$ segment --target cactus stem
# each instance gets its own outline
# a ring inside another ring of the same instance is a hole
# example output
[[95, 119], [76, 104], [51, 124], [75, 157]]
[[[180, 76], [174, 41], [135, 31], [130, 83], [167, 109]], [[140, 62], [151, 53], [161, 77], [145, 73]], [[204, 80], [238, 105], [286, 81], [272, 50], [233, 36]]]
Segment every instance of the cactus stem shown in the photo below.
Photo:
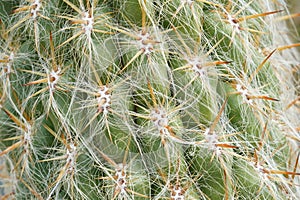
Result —
[[300, 191], [299, 149], [300, 139], [299, 135], [300, 127], [298, 118], [300, 110], [298, 50], [300, 43], [291, 41], [297, 37], [295, 19], [300, 13], [290, 14], [287, 0], [117, 0], [0, 0], [0, 198], [13, 199], [116, 199], [169, 199], [173, 200], [200, 199], [226, 200], [233, 199], [299, 199]]

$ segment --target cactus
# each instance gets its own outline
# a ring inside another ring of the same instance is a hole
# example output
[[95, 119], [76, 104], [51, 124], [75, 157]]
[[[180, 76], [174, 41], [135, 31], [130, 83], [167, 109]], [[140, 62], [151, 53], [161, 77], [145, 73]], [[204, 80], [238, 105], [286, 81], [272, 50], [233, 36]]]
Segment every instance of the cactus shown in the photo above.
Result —
[[298, 15], [288, 13], [286, 2], [276, 0], [127, 0], [16, 0], [5, 0], [0, 2], [1, 30], [0, 35], [0, 60], [1, 72], [0, 95], [0, 194], [2, 199], [169, 199], [177, 200], [190, 199], [300, 199], [299, 141], [299, 59], [298, 43], [294, 41], [296, 33], [287, 25]]

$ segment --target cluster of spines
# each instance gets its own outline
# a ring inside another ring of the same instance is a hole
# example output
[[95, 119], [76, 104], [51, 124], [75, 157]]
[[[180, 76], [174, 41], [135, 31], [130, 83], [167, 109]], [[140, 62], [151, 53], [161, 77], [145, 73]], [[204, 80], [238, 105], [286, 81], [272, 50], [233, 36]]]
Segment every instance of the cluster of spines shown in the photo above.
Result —
[[[22, 3], [14, 12], [14, 17], [3, 22], [1, 40], [4, 46], [12, 46], [1, 53], [1, 118], [3, 134], [1, 140], [3, 147], [0, 154], [15, 164], [11, 172], [15, 174], [17, 181], [13, 187], [13, 192], [4, 196], [15, 195], [18, 199], [25, 193], [38, 199], [65, 198], [83, 198], [140, 199], [154, 198], [188, 199], [271, 198], [296, 198], [300, 194], [297, 188], [298, 164], [298, 154], [288, 141], [298, 143], [299, 137], [294, 132], [300, 129], [285, 121], [279, 96], [283, 89], [276, 81], [281, 76], [270, 60], [281, 52], [300, 45], [281, 46], [263, 55], [258, 51], [261, 47], [256, 45], [256, 40], [265, 40], [265, 31], [269, 31], [261, 18], [276, 15], [282, 10], [270, 10], [263, 12], [258, 3], [252, 1], [235, 3], [231, 1], [224, 3], [202, 0], [173, 2], [168, 0], [163, 2], [139, 0], [116, 1], [112, 3], [93, 1], [73, 1], [65, 0], [56, 4], [65, 8], [61, 14], [58, 9], [51, 9], [50, 2], [36, 0]], [[31, 62], [22, 63], [22, 52], [29, 44], [36, 52]], [[287, 109], [296, 106], [297, 98], [287, 105]], [[179, 182], [191, 182], [190, 190]], [[243, 22], [252, 20], [254, 28]], [[20, 38], [21, 33], [27, 33], [25, 40]], [[281, 134], [282, 129], [293, 133]], [[114, 8], [118, 8], [110, 13], [106, 11]], [[111, 180], [107, 186], [103, 180]], [[4, 129], [15, 130], [12, 134]], [[91, 167], [85, 170], [83, 166]], [[141, 177], [146, 180], [136, 180]], [[91, 177], [85, 175], [90, 172]]]

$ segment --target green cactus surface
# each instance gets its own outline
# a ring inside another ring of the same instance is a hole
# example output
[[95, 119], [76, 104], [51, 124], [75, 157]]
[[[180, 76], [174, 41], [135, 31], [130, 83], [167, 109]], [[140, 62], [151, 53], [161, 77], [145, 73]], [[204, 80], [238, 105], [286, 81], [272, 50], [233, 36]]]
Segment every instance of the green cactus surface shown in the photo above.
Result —
[[300, 13], [289, 13], [288, 5], [282, 0], [0, 0], [0, 199], [77, 200], [116, 199], [222, 200], [295, 200], [300, 199], [300, 169], [299, 165], [300, 123], [300, 71], [299, 36], [293, 22]]

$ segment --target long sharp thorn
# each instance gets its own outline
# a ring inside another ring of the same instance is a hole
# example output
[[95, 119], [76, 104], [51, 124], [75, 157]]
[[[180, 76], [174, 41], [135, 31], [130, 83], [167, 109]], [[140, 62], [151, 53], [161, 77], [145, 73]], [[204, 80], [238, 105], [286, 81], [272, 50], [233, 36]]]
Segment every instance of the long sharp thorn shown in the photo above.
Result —
[[61, 156], [60, 156], [52, 158], [41, 160], [38, 161], [39, 163], [53, 161], [59, 160], [63, 160], [67, 158], [67, 156], [65, 155]]
[[38, 52], [39, 52], [40, 48], [39, 47], [39, 29], [37, 20], [34, 20], [34, 35], [35, 45]]
[[25, 6], [18, 8], [14, 10], [13, 9], [13, 13], [16, 13], [30, 10], [32, 8], [31, 4], [30, 6]]
[[111, 131], [110, 130], [109, 124], [107, 118], [105, 120], [105, 124], [108, 132], [110, 141], [113, 142], [112, 135]]
[[20, 139], [24, 136], [23, 135], [19, 135], [17, 136], [16, 136], [8, 138], [3, 139], [2, 141], [10, 141]]
[[271, 98], [273, 97], [263, 96], [249, 96], [250, 99], [261, 99], [275, 101], [279, 101], [279, 99]]
[[45, 79], [35, 80], [37, 81], [32, 81], [28, 83], [24, 84], [24, 86], [27, 86], [37, 84], [44, 83], [48, 82], [48, 78], [43, 78]]
[[35, 197], [39, 200], [43, 200], [44, 199], [38, 192], [33, 189], [21, 178], [19, 180], [24, 184]]
[[213, 132], [216, 127], [216, 126], [220, 119], [221, 115], [225, 108], [227, 101], [227, 99], [225, 99], [224, 103], [223, 103], [221, 108], [218, 114], [213, 122], [213, 123], [210, 128], [209, 131], [211, 134]]
[[52, 63], [53, 71], [56, 72], [58, 68], [56, 63], [55, 54], [53, 40], [52, 32], [50, 30], [50, 40], [49, 38], [50, 42], [50, 47], [51, 53]]
[[[2, 200], [15, 199], [13, 197], [15, 194], [15, 192], [11, 192], [11, 193], [6, 194], [1, 197], [2, 199]], [[10, 199], [10, 197], [11, 197], [11, 198]]]
[[31, 17], [32, 16], [28, 15], [26, 16], [20, 20], [13, 26], [6, 31], [8, 32], [6, 33], [11, 32], [15, 29], [20, 25]]
[[57, 135], [58, 134], [54, 131], [48, 126], [47, 125], [43, 125], [44, 128], [52, 135], [58, 140], [62, 143], [64, 143], [63, 139]]
[[39, 13], [37, 13], [38, 16], [46, 20], [53, 22], [54, 21], [50, 19], [50, 18], [43, 15]]
[[110, 34], [111, 35], [116, 33], [112, 32], [96, 29], [92, 29], [93, 32], [101, 33], [106, 34]]
[[70, 20], [71, 22], [71, 24], [81, 24], [83, 25], [87, 22], [85, 20], [79, 19], [75, 19], [67, 17], [63, 17], [61, 18], [66, 18]]
[[140, 197], [146, 198], [149, 199], [149, 197], [143, 194], [141, 194], [139, 193], [134, 191], [127, 188], [126, 187], [126, 191], [130, 192], [131, 193]]
[[120, 74], [126, 69], [127, 69], [128, 66], [142, 54], [143, 54], [144, 50], [139, 50], [141, 51], [138, 51], [132, 59], [117, 73]]
[[24, 144], [24, 141], [18, 141], [18, 142], [8, 147], [4, 150], [0, 152], [0, 156], [2, 156], [19, 147]]
[[181, 3], [181, 5], [177, 8], [172, 17], [172, 19], [176, 17], [176, 16], [182, 8], [183, 8], [185, 3]]
[[149, 80], [147, 80], [147, 84], [149, 89], [151, 98], [153, 103], [153, 105], [156, 109], [157, 106], [157, 103], [153, 89]]
[[255, 148], [254, 153], [254, 162], [257, 164], [258, 163], [258, 159], [257, 150]]
[[134, 38], [134, 39], [138, 40], [141, 38], [135, 34], [133, 34], [131, 33], [116, 27], [110, 26], [109, 24], [105, 24], [105, 26], [110, 27], [108, 28], [113, 29], [130, 37]]
[[300, 153], [298, 153], [297, 157], [293, 171], [294, 174], [292, 175], [292, 179], [294, 179], [296, 174], [296, 171], [298, 166]]
[[49, 186], [52, 187], [61, 181], [63, 177], [65, 174], [68, 164], [66, 164], [61, 170], [57, 178], [56, 178], [55, 182], [54, 182]]
[[288, 105], [286, 108], [286, 111], [288, 109], [297, 103], [297, 101], [300, 101], [300, 96], [295, 99], [290, 103]]
[[64, 45], [68, 43], [74, 39], [78, 37], [85, 32], [82, 31], [84, 30], [82, 30], [78, 32], [74, 35], [58, 46], [57, 49], [60, 48]]
[[205, 67], [212, 67], [217, 65], [228, 64], [232, 62], [228, 61], [214, 61], [212, 62], [208, 62], [203, 65]]
[[1, 61], [0, 59], [0, 63], [8, 63], [10, 61], [7, 59], [2, 59]]
[[80, 9], [75, 5], [68, 0], [62, 0], [71, 7], [79, 14], [83, 13], [82, 12], [82, 10]]
[[223, 41], [225, 37], [224, 37], [220, 39], [214, 46], [210, 48], [208, 52], [207, 51], [205, 55], [206, 57], [210, 55], [217, 46]]
[[261, 31], [249, 28], [246, 28], [240, 27], [240, 30], [246, 31], [254, 33], [266, 34], [266, 32]]
[[283, 46], [277, 48], [278, 51], [282, 51], [286, 49], [289, 49], [295, 47], [299, 47], [300, 45], [300, 43], [295, 43], [297, 44], [294, 44]]
[[220, 7], [220, 5], [219, 4], [215, 4], [215, 3], [204, 0], [197, 0], [195, 1], [204, 3], [218, 7]]
[[[139, 5], [141, 6], [142, 20], [142, 33], [143, 35], [146, 34], [147, 30], [146, 29], [146, 12], [143, 5]], [[146, 5], [146, 1], [144, 1], [145, 7]]]
[[97, 148], [98, 151], [104, 159], [108, 162], [115, 168], [119, 167], [118, 166], [114, 161], [101, 151]]
[[[246, 4], [233, 15], [234, 18], [237, 16], [244, 10], [252, 3], [255, 1], [253, 0], [250, 1]], [[235, 9], [234, 8], [234, 6], [231, 7], [231, 10]], [[231, 5], [232, 5], [232, 1], [230, 1]]]
[[224, 199], [227, 200], [229, 199], [229, 190], [228, 192], [229, 188], [228, 190], [227, 178], [228, 176], [225, 168], [223, 169], [224, 173], [224, 179], [225, 193]]
[[237, 19], [239, 22], [244, 21], [250, 19], [261, 17], [277, 13], [282, 12], [282, 10], [276, 10], [278, 11], [274, 11], [262, 13], [251, 15], [243, 17]]
[[3, 107], [2, 109], [4, 110], [4, 111], [13, 122], [18, 126], [25, 131], [26, 131], [26, 125], [20, 120], [12, 113], [8, 110]]
[[47, 77], [47, 74], [34, 71], [21, 69], [17, 69], [20, 71], [29, 73], [37, 75], [44, 77]]
[[291, 172], [278, 170], [266, 170], [266, 173], [273, 174], [280, 174], [287, 175], [291, 175], [295, 176], [296, 175], [300, 175], [300, 173], [295, 172]]
[[225, 144], [216, 144], [216, 146], [224, 148], [239, 148], [236, 146], [227, 144], [223, 143]]
[[262, 132], [261, 141], [259, 143], [258, 150], [259, 152], [262, 148], [264, 144], [264, 142], [265, 136], [267, 132], [268, 121], [267, 121], [264, 127]]
[[274, 53], [277, 49], [274, 49], [263, 61], [256, 69], [251, 75], [249, 81], [249, 82], [253, 82], [252, 81], [254, 78], [262, 68], [264, 65]]
[[172, 24], [172, 28], [173, 30], [176, 34], [181, 44], [183, 45], [188, 56], [188, 57], [192, 57], [192, 55], [190, 49], [184, 41], [181, 35], [177, 32], [176, 27], [175, 28]]
[[179, 67], [173, 70], [173, 72], [176, 71], [180, 70], [184, 70], [192, 68], [193, 67], [189, 64], [187, 64], [181, 67]]
[[291, 19], [296, 17], [300, 17], [300, 13], [294, 13], [296, 14], [287, 15], [280, 17], [276, 18], [276, 21], [279, 21]]
[[114, 194], [112, 200], [115, 200], [117, 198], [121, 191], [121, 189], [117, 184], [115, 187]]
[[123, 160], [123, 166], [127, 165], [126, 164], [126, 161], [128, 156], [129, 150], [129, 146], [131, 141], [131, 137], [129, 137], [127, 147], [126, 145], [126, 149]]

